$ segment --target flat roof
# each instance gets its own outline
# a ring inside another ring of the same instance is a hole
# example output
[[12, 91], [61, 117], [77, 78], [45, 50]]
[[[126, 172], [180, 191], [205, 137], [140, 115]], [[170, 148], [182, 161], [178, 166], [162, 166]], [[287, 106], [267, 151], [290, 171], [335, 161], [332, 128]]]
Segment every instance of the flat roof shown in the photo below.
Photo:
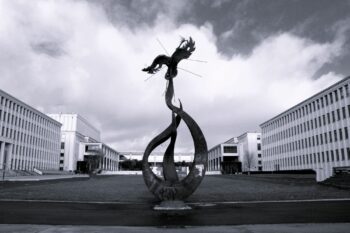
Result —
[[346, 77], [332, 85], [315, 94], [303, 101], [286, 110], [272, 118], [264, 122], [259, 125], [260, 127], [265, 124], [269, 122], [278, 118], [286, 113], [292, 109], [296, 108], [304, 104], [315, 97], [322, 94], [323, 93], [327, 91], [340, 84], [341, 83], [345, 82], [350, 79], [350, 76]]

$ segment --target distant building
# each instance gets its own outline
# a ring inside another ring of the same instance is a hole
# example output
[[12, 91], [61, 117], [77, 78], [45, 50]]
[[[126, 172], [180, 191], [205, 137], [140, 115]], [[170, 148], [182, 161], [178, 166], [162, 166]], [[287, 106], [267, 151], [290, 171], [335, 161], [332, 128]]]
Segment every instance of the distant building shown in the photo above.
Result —
[[76, 114], [47, 114], [52, 118], [62, 123], [61, 149], [60, 158], [60, 170], [71, 171], [75, 171], [84, 173], [88, 173], [94, 170], [107, 170], [114, 171], [118, 170], [119, 157], [119, 153], [101, 142], [100, 133], [96, 128], [80, 115]]
[[[163, 169], [162, 165], [164, 152], [151, 152], [153, 153], [149, 156], [148, 160], [154, 173], [158, 175], [162, 175]], [[175, 163], [176, 163], [183, 167], [187, 167], [189, 166], [186, 166], [193, 162], [194, 157], [194, 153], [175, 153], [174, 155], [174, 159]], [[120, 152], [121, 157], [125, 160], [133, 160], [142, 161], [144, 152]], [[183, 172], [187, 173], [188, 172], [188, 168], [187, 169], [187, 170]]]
[[262, 171], [261, 152], [261, 142], [260, 140], [261, 134], [259, 133], [248, 132], [243, 134], [238, 137], [234, 137], [223, 143], [217, 145], [212, 148], [208, 151], [208, 171], [219, 171], [223, 174], [233, 174], [242, 172], [255, 171]]
[[248, 132], [243, 134], [238, 137], [238, 147], [239, 159], [242, 163], [242, 171], [244, 172], [257, 171], [262, 171], [262, 160], [261, 139], [261, 133], [252, 132]]
[[264, 171], [302, 170], [309, 169], [316, 171], [317, 175], [317, 181], [321, 181], [333, 175], [334, 169], [346, 167], [350, 167], [350, 142], [349, 138], [350, 118], [350, 77], [348, 77], [318, 93], [293, 107], [265, 122], [260, 125], [262, 130], [263, 166]]
[[31, 171], [35, 168], [42, 170], [59, 170], [60, 148], [60, 132], [61, 124], [30, 106], [1, 90], [0, 91], [0, 169], [11, 170], [24, 170]]
[[234, 137], [223, 143], [217, 145], [212, 148], [208, 151], [208, 171], [220, 171], [225, 174], [231, 174], [239, 172], [243, 171], [242, 170], [241, 160], [240, 162], [239, 160], [238, 147], [238, 141], [237, 137]]

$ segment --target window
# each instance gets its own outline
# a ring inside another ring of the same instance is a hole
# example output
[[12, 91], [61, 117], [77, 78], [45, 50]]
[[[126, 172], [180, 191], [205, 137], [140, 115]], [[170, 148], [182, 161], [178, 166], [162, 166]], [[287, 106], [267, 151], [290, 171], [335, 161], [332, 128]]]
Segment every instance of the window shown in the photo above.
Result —
[[224, 153], [237, 153], [237, 147], [235, 146], [225, 146], [223, 147]]
[[344, 98], [343, 89], [341, 86], [339, 89], [340, 98], [343, 99]]
[[331, 105], [333, 102], [333, 94], [331, 93], [329, 93], [330, 103]]
[[341, 120], [340, 109], [337, 109], [337, 119], [339, 122], [340, 118]]
[[346, 117], [346, 111], [345, 107], [342, 107], [342, 111], [343, 119], [347, 118]]
[[330, 113], [327, 113], [327, 116], [328, 124], [330, 124]]
[[343, 138], [342, 129], [339, 129], [339, 140], [343, 140]]
[[61, 142], [61, 149], [64, 149], [65, 147], [65, 143], [63, 142]]
[[336, 161], [339, 161], [340, 157], [339, 159], [339, 150], [337, 149], [335, 150], [336, 154]]
[[257, 145], [257, 150], [260, 151], [261, 149], [261, 144], [259, 142]]
[[346, 127], [344, 127], [344, 135], [345, 139], [348, 139], [348, 128]]
[[332, 149], [331, 151], [331, 161], [335, 161], [334, 155], [334, 151]]
[[338, 93], [336, 89], [334, 92], [335, 101], [337, 102], [338, 100]]

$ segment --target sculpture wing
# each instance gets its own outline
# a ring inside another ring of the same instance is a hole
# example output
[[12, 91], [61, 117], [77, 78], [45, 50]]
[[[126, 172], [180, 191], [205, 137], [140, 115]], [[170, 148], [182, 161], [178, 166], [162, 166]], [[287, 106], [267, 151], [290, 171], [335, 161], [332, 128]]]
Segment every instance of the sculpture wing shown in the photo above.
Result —
[[182, 39], [180, 44], [171, 57], [175, 63], [179, 63], [182, 59], [186, 59], [189, 58], [195, 49], [195, 43], [191, 37], [188, 40], [184, 39]]

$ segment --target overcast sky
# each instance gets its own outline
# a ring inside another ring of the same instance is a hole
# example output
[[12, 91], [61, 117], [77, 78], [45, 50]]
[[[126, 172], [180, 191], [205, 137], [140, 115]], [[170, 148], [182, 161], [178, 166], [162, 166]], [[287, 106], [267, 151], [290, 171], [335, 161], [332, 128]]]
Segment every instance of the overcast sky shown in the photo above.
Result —
[[[190, 58], [208, 62], [182, 61], [178, 66], [203, 77], [180, 70], [174, 81], [176, 98], [180, 98], [186, 111], [197, 121], [206, 136], [209, 148], [247, 131], [260, 131], [259, 124], [289, 108], [350, 74], [350, 1], [336, 0], [293, 1], [289, 0], [201, 1], [126, 1], [98, 0], [28, 1], [0, 0], [0, 88], [45, 113], [78, 113], [87, 119], [101, 131], [103, 141], [119, 151], [142, 151], [153, 137], [167, 127], [171, 120], [171, 114], [164, 101], [165, 81], [163, 71], [146, 81], [149, 75], [140, 70], [149, 65], [156, 56], [165, 52], [158, 40], [170, 54], [178, 45], [181, 37], [192, 37], [196, 43], [196, 50]], [[181, 123], [177, 144], [177, 151], [191, 151], [193, 146], [186, 128]]]

